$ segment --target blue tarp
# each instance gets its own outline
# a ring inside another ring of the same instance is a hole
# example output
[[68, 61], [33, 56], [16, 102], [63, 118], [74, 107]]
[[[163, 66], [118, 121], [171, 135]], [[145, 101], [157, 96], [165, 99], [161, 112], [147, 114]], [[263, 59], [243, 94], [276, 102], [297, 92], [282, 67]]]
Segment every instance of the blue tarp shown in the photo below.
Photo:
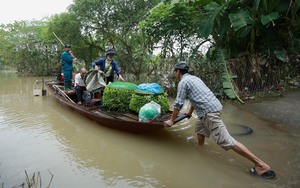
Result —
[[159, 84], [155, 83], [144, 83], [139, 85], [138, 84], [137, 88], [139, 91], [143, 91], [150, 92], [156, 94], [158, 94], [163, 93], [163, 89], [162, 88]]

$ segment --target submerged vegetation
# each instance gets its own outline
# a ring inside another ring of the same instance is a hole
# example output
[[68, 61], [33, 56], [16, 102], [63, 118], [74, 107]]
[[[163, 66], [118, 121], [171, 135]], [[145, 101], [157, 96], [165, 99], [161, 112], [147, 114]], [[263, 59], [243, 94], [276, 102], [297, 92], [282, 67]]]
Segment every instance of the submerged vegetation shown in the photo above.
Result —
[[[23, 188], [42, 188], [42, 180], [40, 172], [36, 173], [38, 174], [33, 173], [31, 177], [30, 178], [28, 174], [25, 170], [26, 177], [25, 182], [20, 186]], [[47, 186], [45, 187], [48, 188], [49, 188], [53, 179], [53, 174], [49, 171], [50, 175], [51, 173], [51, 178]]]
[[157, 82], [164, 86], [169, 95], [174, 95], [176, 82], [173, 77], [172, 66], [175, 62], [181, 60], [189, 62], [192, 72], [203, 79], [216, 95], [223, 98], [238, 99], [242, 102], [248, 99], [248, 94], [277, 92], [281, 90], [288, 90], [290, 86], [299, 87], [300, 59], [300, 2], [296, 0], [251, 1], [247, 0], [233, 0], [229, 1], [221, 0], [214, 1], [192, 0], [155, 0], [151, 1], [143, 0], [124, 0], [122, 4], [117, 1], [106, 1], [74, 0], [67, 12], [55, 15], [41, 21], [23, 21], [0, 26], [0, 68], [12, 67], [21, 75], [48, 76], [60, 72], [60, 57], [63, 47], [54, 35], [54, 33], [65, 43], [72, 44], [72, 50], [80, 61], [87, 69], [91, 68], [90, 63], [103, 55], [107, 48], [114, 48], [117, 53], [116, 58], [127, 81], [136, 83], [151, 82]]
[[[24, 182], [21, 184], [17, 186], [13, 186], [13, 188], [21, 187], [24, 188], [42, 188], [43, 184], [42, 186], [42, 180], [41, 173], [39, 172], [35, 173], [35, 171], [30, 177], [28, 174], [26, 170], [25, 171], [25, 182]], [[48, 184], [45, 188], [50, 188], [51, 183], [53, 179], [53, 175], [49, 170], [49, 172], [51, 176], [51, 177]], [[4, 188], [4, 183], [3, 182], [0, 186], [2, 187], [0, 188]], [[0, 177], [1, 179], [1, 175]]]

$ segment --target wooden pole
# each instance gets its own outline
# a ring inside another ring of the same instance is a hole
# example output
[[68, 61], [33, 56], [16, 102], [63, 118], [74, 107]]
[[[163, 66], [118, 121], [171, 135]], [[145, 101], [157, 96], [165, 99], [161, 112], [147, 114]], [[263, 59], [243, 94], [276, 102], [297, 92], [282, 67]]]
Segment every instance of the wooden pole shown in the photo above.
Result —
[[56, 85], [53, 85], [53, 87], [59, 91], [59, 93], [69, 100], [73, 103], [75, 104], [75, 102], [67, 95]]

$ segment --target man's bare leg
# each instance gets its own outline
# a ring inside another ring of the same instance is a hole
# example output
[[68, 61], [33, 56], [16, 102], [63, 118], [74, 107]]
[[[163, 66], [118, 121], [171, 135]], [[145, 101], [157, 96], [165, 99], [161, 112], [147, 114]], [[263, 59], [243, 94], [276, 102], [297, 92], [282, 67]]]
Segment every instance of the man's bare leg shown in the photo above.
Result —
[[260, 175], [270, 170], [271, 169], [270, 166], [265, 163], [251, 152], [242, 144], [240, 142], [236, 142], [235, 146], [232, 149], [237, 153], [243, 156], [251, 161], [255, 164], [255, 169], [258, 174], [259, 175]]
[[205, 141], [205, 136], [201, 135], [202, 134], [197, 134], [198, 138], [198, 144], [201, 146], [203, 146]]

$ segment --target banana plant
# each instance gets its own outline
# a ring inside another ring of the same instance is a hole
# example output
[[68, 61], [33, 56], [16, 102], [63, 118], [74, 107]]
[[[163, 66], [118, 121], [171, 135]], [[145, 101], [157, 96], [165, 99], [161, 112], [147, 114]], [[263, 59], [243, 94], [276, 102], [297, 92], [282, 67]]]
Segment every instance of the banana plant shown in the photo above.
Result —
[[233, 75], [228, 72], [227, 63], [228, 56], [226, 50], [221, 48], [216, 51], [216, 61], [223, 66], [222, 78], [223, 86], [224, 91], [226, 95], [227, 96], [231, 99], [237, 99], [242, 103], [244, 103], [240, 98], [236, 92], [235, 91], [234, 87], [232, 83], [232, 79], [238, 77], [235, 75]]

